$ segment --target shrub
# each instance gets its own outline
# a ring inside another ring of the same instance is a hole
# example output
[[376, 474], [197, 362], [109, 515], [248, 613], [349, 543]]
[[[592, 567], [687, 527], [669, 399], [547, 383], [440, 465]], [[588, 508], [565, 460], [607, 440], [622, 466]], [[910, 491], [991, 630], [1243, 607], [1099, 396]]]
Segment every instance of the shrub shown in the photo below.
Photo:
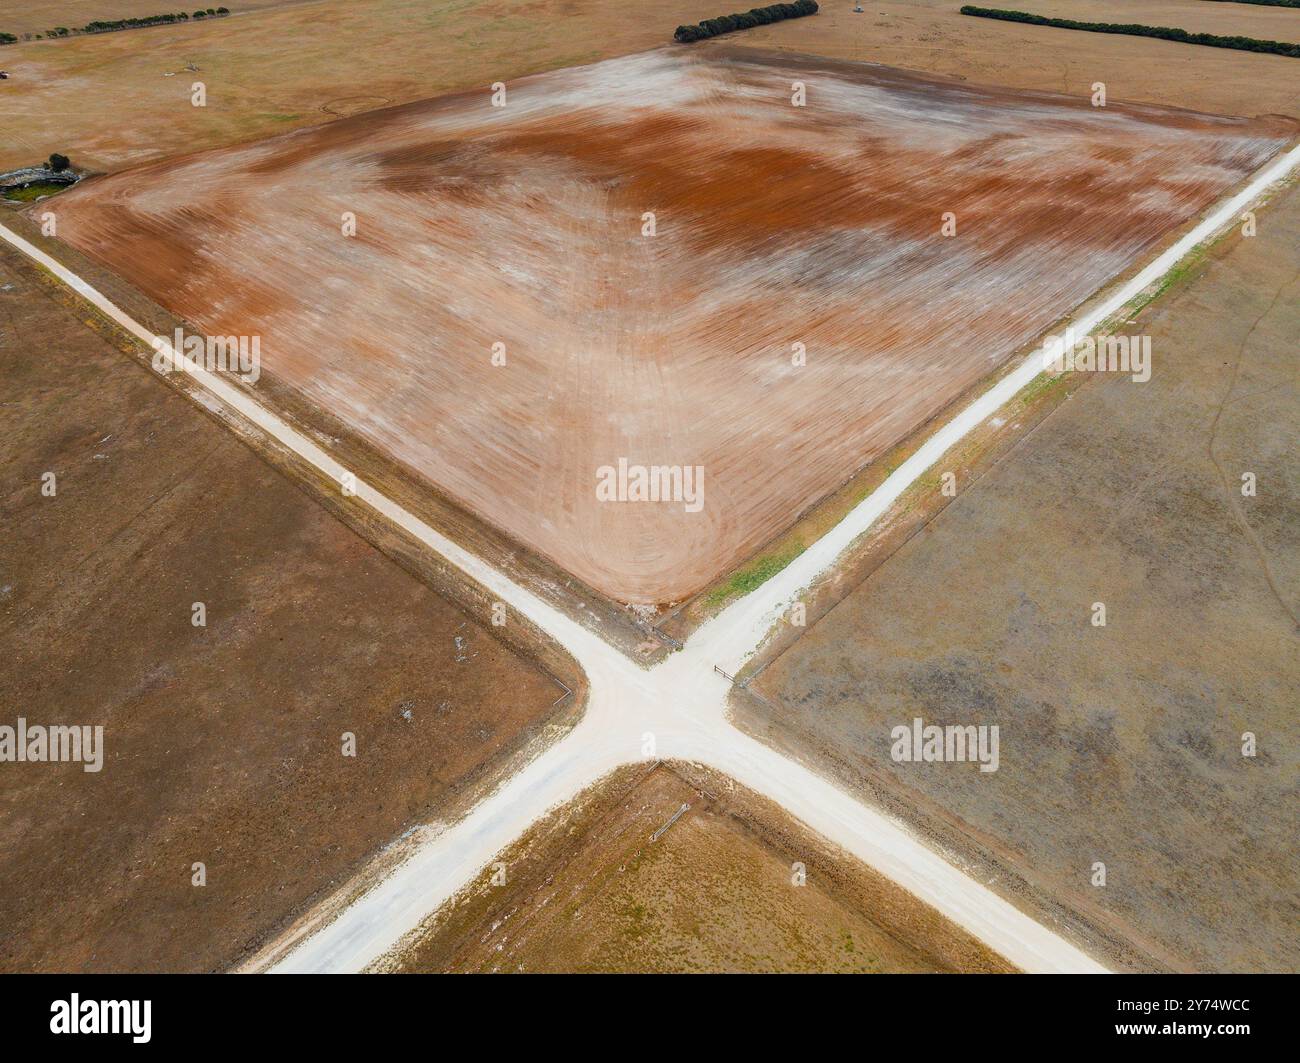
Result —
[[48, 164], [48, 168], [52, 171], [58, 173], [66, 171], [70, 165], [70, 159], [66, 156], [58, 153], [54, 153], [49, 157]]

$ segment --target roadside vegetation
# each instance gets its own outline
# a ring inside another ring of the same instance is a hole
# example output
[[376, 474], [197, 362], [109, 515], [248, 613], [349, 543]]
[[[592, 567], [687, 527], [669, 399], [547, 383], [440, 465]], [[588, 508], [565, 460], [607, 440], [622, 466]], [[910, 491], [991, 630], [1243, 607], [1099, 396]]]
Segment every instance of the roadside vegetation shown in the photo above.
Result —
[[0, 44], [11, 44], [23, 40], [51, 39], [81, 34], [91, 34], [177, 23], [221, 17], [231, 14], [225, 6], [216, 8], [196, 9], [192, 14], [183, 12], [113, 20], [95, 20], [80, 28], [56, 27], [43, 33], [24, 33], [21, 38], [11, 33], [0, 32]]
[[10, 201], [29, 202], [55, 194], [75, 184], [79, 179], [77, 172], [72, 169], [70, 160], [65, 154], [53, 153], [45, 164], [0, 174], [0, 197]]
[[5, 190], [3, 194], [5, 199], [18, 202], [30, 202], [59, 193], [68, 187], [66, 183], [46, 182], [36, 182], [24, 186]]
[[707, 604], [712, 607], [726, 603], [748, 594], [779, 573], [799, 556], [805, 550], [802, 544], [780, 553], [763, 555], [751, 561], [735, 572], [723, 583], [707, 595]]
[[1103, 33], [1149, 37], [1206, 46], [1275, 54], [1300, 58], [1300, 44], [1236, 36], [1226, 36], [1203, 33], [1194, 33], [1178, 28], [1129, 24], [1084, 22], [1071, 19], [1051, 18], [1014, 10], [992, 9], [965, 4], [959, 11], [964, 15], [1053, 27]]
[[695, 25], [678, 25], [673, 38], [680, 43], [690, 43], [734, 31], [753, 28], [788, 19], [816, 14], [819, 8], [815, 0], [796, 0], [796, 3], [782, 3], [754, 9], [746, 12], [709, 19]]

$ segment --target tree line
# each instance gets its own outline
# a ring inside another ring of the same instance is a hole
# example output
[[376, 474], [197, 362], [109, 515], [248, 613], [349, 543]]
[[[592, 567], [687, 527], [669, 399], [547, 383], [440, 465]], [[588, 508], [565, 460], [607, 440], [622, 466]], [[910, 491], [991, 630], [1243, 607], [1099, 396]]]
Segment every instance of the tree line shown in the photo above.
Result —
[[[80, 33], [98, 33], [176, 23], [225, 16], [231, 12], [225, 6], [216, 8], [197, 9], [192, 14], [184, 12], [111, 20], [97, 20], [75, 29], [59, 26], [44, 33], [24, 34], [22, 39], [58, 38]], [[10, 44], [18, 41], [19, 37], [7, 32], [0, 32], [0, 44]]]
[[1300, 58], [1300, 44], [1258, 39], [1241, 36], [1225, 36], [1203, 33], [1190, 33], [1184, 29], [1136, 24], [1098, 23], [1040, 16], [1020, 11], [984, 8], [965, 4], [960, 9], [960, 14], [1029, 24], [1096, 32], [1149, 37], [1207, 46], [1260, 52]]
[[713, 37], [721, 34], [768, 24], [787, 19], [813, 15], [819, 10], [816, 0], [796, 0], [796, 3], [780, 3], [736, 14], [722, 16], [706, 20], [694, 25], [678, 25], [673, 38], [680, 43], [688, 43]]

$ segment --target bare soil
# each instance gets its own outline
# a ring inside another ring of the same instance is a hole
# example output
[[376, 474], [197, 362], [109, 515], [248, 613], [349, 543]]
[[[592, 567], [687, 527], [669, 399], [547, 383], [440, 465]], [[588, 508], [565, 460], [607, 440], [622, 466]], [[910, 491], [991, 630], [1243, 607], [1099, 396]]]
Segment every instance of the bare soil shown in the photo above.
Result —
[[[687, 765], [634, 766], [615, 773], [534, 828], [381, 967], [409, 972], [884, 972], [1007, 971], [1009, 965], [897, 887], [798, 827], [782, 811], [724, 779]], [[796, 864], [803, 864], [803, 885], [796, 885]]]
[[[14, 77], [0, 86], [0, 104], [6, 135], [0, 143], [0, 169], [26, 164], [60, 150], [91, 169], [110, 170], [203, 148], [257, 139], [291, 128], [327, 122], [356, 108], [373, 109], [668, 44], [674, 27], [727, 12], [716, 0], [668, 0], [635, 12], [616, 0], [367, 0], [323, 0], [254, 11], [235, 4], [235, 16], [213, 22], [0, 47], [0, 61]], [[958, 15], [959, 0], [876, 0], [860, 15], [850, 5], [823, 4], [820, 14], [730, 36], [730, 43], [868, 61], [987, 84], [1088, 96], [1099, 79], [1113, 98], [1234, 115], [1300, 114], [1292, 58], [994, 22]], [[1295, 39], [1289, 10], [1179, 0], [1142, 6], [1147, 20], [1212, 32]], [[1054, 0], [1033, 8], [1055, 15], [1133, 20], [1128, 0]], [[6, 3], [0, 29], [12, 30], [30, 16], [45, 24], [32, 5]], [[190, 104], [193, 65], [210, 92], [206, 108]], [[116, 12], [137, 0], [112, 0]]]
[[[1293, 341], [1300, 322], [1300, 195], [1293, 188], [1258, 211], [1258, 235], [1245, 239], [1235, 231], [1201, 257], [1131, 330], [1152, 336], [1153, 378], [1142, 384], [1116, 374], [1092, 377], [890, 558], [870, 560], [867, 577], [797, 641], [757, 669], [756, 697], [736, 700], [737, 722], [902, 815], [1003, 893], [1119, 965], [1141, 969], [1291, 971], [1300, 965], [1300, 913], [1294, 889], [1300, 741], [1295, 715], [1300, 601], [1300, 484], [1295, 431], [1300, 415]], [[981, 774], [972, 763], [896, 763], [891, 757], [891, 729], [920, 717], [927, 723], [1000, 726], [999, 771]], [[1092, 626], [1093, 602], [1106, 605], [1106, 627]], [[1241, 495], [1245, 472], [1256, 474], [1258, 494]], [[1242, 755], [1247, 731], [1259, 743], [1255, 757]], [[1095, 863], [1105, 864], [1105, 886], [1094, 885]]]
[[[0, 249], [0, 504], [6, 534], [0, 542], [0, 723], [103, 725], [105, 753], [103, 771], [88, 774], [77, 764], [0, 764], [0, 968], [9, 971], [213, 970], [226, 968], [335, 887], [405, 830], [461, 809], [512, 758], [575, 708], [554, 680], [353, 533], [189, 400], [122, 355], [86, 310], [7, 247]], [[356, 735], [357, 757], [342, 756], [343, 732]], [[55, 472], [56, 496], [41, 496], [41, 476]], [[206, 628], [190, 623], [196, 600], [206, 605]], [[192, 886], [193, 863], [206, 864], [206, 886]]]
[[[506, 108], [493, 107], [486, 91], [373, 112], [242, 148], [214, 151], [85, 182], [58, 200], [59, 234], [210, 335], [260, 335], [266, 371], [452, 498], [614, 601], [655, 605], [685, 599], [790, 526], [797, 516], [997, 367], [1015, 351], [1260, 165], [1294, 134], [1295, 122], [1233, 120], [1117, 104], [1101, 109], [1058, 95], [985, 90], [863, 65], [740, 50], [689, 52], [678, 47], [512, 83]], [[703, 505], [601, 501], [597, 470], [619, 463], [703, 469]], [[794, 80], [807, 87], [807, 106], [791, 106]], [[940, 232], [945, 211], [956, 216], [956, 237]], [[791, 365], [795, 343], [807, 348], [807, 366]], [[345, 215], [357, 217], [355, 238], [340, 231]], [[656, 234], [642, 236], [645, 212], [654, 212]], [[496, 343], [504, 345], [506, 365], [491, 362]]]

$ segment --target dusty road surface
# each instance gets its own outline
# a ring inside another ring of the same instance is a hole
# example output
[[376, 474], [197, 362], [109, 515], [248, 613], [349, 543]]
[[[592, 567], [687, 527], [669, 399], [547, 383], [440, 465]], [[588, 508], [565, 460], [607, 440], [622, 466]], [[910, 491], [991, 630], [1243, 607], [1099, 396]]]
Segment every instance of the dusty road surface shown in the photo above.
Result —
[[[0, 104], [6, 136], [0, 140], [0, 169], [29, 164], [59, 150], [94, 170], [112, 171], [198, 149], [246, 142], [346, 115], [667, 45], [674, 27], [730, 11], [715, 0], [666, 0], [631, 14], [623, 0], [366, 0], [313, 0], [252, 10], [239, 3], [233, 17], [212, 22], [7, 46], [0, 53], [13, 78], [0, 87]], [[824, 4], [816, 17], [789, 20], [691, 49], [738, 44], [872, 62], [986, 84], [1087, 96], [1097, 80], [1107, 84], [1111, 98], [1237, 115], [1284, 114], [1300, 118], [1300, 93], [1291, 58], [1116, 36], [1073, 32], [962, 17], [959, 0], [875, 0], [860, 14], [849, 4]], [[1191, 29], [1294, 41], [1294, 12], [1242, 4], [1169, 0], [1143, 5], [1144, 19]], [[1072, 17], [1132, 21], [1132, 0], [1050, 0], [1032, 9]], [[0, 30], [15, 32], [34, 21], [41, 30], [49, 20], [30, 3], [0, 18]], [[107, 8], [96, 1], [88, 19], [118, 14], [141, 0], [114, 0]], [[189, 96], [196, 76], [208, 87], [208, 106], [193, 107]], [[65, 11], [75, 0], [39, 8]]]
[[[1019, 446], [765, 670], [755, 686], [769, 701], [737, 701], [738, 723], [908, 818], [976, 866], [997, 889], [1058, 926], [1085, 921], [1124, 946], [1136, 966], [1210, 970], [1294, 970], [1300, 963], [1300, 914], [1294, 888], [1300, 737], [1295, 711], [1300, 680], [1296, 617], [1300, 607], [1300, 488], [1295, 425], [1300, 422], [1295, 339], [1300, 323], [1300, 195], [1293, 189], [1259, 211], [1256, 237], [1227, 236], [1134, 327], [1152, 338], [1152, 376], [1146, 384], [1116, 374], [1091, 380]], [[1000, 727], [1000, 767], [991, 774], [970, 763], [895, 762], [890, 729], [918, 718], [928, 723]], [[1092, 624], [1096, 601], [1107, 608], [1104, 628]], [[1254, 474], [1255, 495], [1241, 493], [1246, 473]]]
[[[556, 683], [359, 538], [185, 398], [133, 363], [84, 323], [85, 308], [65, 306], [8, 244], [0, 246], [0, 514], [6, 534], [0, 537], [0, 724], [103, 726], [103, 765], [95, 774], [74, 763], [5, 763], [0, 775], [0, 970], [211, 970], [229, 965], [407, 829], [467, 800], [507, 756], [555, 716]], [[356, 758], [341, 755], [344, 731], [356, 735]], [[206, 606], [206, 628], [191, 626], [195, 601]], [[191, 885], [196, 861], [206, 867], [206, 886]], [[40, 492], [45, 472], [55, 473], [53, 497]]]
[[777, 808], [719, 776], [680, 764], [623, 768], [537, 824], [380, 968], [413, 972], [788, 972], [894, 973], [1011, 970], [1004, 961], [888, 881], [802, 829]]
[[[56, 201], [60, 234], [211, 335], [260, 335], [264, 368], [452, 498], [618, 602], [679, 601], [746, 557], [862, 465], [934, 414], [1276, 152], [1295, 123], [1242, 121], [933, 82], [878, 67], [735, 51], [690, 53], [675, 48], [513, 82], [500, 109], [485, 91], [371, 113], [242, 148], [202, 154], [87, 182]], [[619, 464], [703, 471], [702, 494], [652, 503], [599, 498], [598, 470]], [[805, 86], [806, 106], [792, 105], [792, 82]], [[956, 236], [942, 233], [945, 212], [955, 218]]]

